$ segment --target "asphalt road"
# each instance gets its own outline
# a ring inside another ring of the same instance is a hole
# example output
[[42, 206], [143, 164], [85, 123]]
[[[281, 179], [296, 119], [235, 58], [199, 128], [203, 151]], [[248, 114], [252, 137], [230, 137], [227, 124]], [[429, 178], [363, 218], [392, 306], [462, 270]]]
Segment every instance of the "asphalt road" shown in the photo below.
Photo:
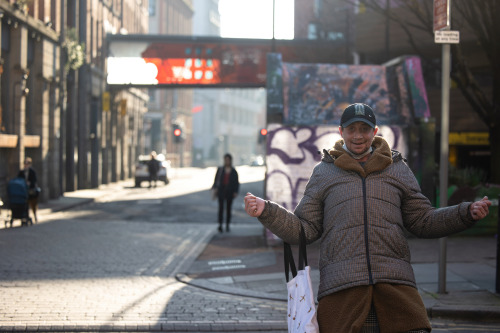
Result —
[[[211, 199], [210, 189], [214, 181], [215, 168], [198, 169], [193, 167], [187, 169], [173, 169], [169, 174], [170, 181], [168, 185], [161, 184], [155, 188], [149, 188], [147, 182], [143, 182], [142, 188], [136, 188], [132, 181], [125, 183], [122, 190], [112, 193], [108, 196], [101, 198], [94, 203], [73, 209], [69, 212], [63, 212], [58, 215], [74, 219], [93, 219], [133, 221], [141, 221], [151, 223], [199, 223], [216, 225], [217, 217], [217, 202]], [[255, 219], [248, 217], [243, 210], [243, 196], [247, 191], [263, 196], [263, 181], [265, 169], [261, 167], [251, 167], [244, 166], [238, 167], [240, 182], [240, 194], [233, 202], [233, 220], [235, 224], [255, 223]]]

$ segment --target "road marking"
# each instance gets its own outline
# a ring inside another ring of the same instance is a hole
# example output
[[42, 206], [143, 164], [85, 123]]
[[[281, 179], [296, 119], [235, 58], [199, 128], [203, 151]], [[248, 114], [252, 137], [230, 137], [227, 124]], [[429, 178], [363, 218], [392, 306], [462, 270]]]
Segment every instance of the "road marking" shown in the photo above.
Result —
[[157, 199], [151, 200], [145, 199], [147, 200], [138, 200], [137, 199], [136, 204], [143, 205], [162, 204], [162, 200], [161, 199]]
[[230, 260], [225, 260], [209, 261], [208, 264], [210, 266], [221, 265], [236, 264], [240, 264], [243, 262], [239, 259], [234, 259]]
[[210, 268], [213, 271], [230, 270], [239, 269], [243, 269], [247, 267], [244, 263], [243, 265], [241, 259], [229, 259], [227, 260], [221, 260], [209, 261], [208, 264], [210, 266], [214, 266]]
[[240, 265], [232, 265], [218, 266], [212, 267], [212, 271], [229, 270], [239, 269], [243, 269], [246, 268], [246, 265], [242, 265], [244, 264]]

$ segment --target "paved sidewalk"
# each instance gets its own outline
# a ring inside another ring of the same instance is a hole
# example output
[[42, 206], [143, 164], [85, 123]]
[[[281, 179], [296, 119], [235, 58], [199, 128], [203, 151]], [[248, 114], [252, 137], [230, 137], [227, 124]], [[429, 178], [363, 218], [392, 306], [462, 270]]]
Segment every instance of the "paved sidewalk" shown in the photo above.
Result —
[[[471, 319], [476, 321], [485, 320], [500, 322], [500, 295], [495, 293], [496, 263], [496, 252], [497, 240], [493, 237], [448, 237], [447, 294], [437, 294], [437, 274], [438, 240], [409, 239], [417, 284], [430, 318]], [[221, 293], [221, 297], [243, 296], [262, 304], [259, 300], [267, 300], [271, 303], [281, 302], [286, 306], [286, 289], [283, 270], [282, 255], [282, 246], [266, 246], [262, 226], [257, 223], [240, 222], [236, 218], [230, 232], [215, 235], [198, 258], [185, 272], [179, 272], [176, 276], [177, 280], [198, 290], [209, 290]], [[129, 181], [107, 185], [95, 190], [85, 190], [65, 193], [64, 197], [40, 204], [40, 219], [43, 224], [43, 216], [49, 213], [63, 211], [87, 203], [114, 195], [125, 185], [130, 186]], [[308, 250], [309, 262], [312, 267], [312, 278], [316, 291], [319, 278], [317, 263], [318, 252], [314, 244]], [[248, 332], [251, 326], [256, 331], [261, 331], [266, 329], [255, 323], [246, 323], [244, 331]], [[275, 322], [274, 332], [286, 329], [286, 324], [280, 320]], [[123, 326], [122, 331], [141, 331], [140, 326]], [[178, 331], [164, 329], [167, 325], [162, 328], [152, 328], [147, 331]], [[186, 319], [185, 330], [192, 330], [187, 328], [191, 321]], [[99, 330], [98, 327], [89, 327], [90, 330]], [[271, 327], [266, 328], [271, 331]]]
[[[477, 320], [492, 320], [500, 322], [500, 295], [495, 292], [496, 264], [496, 237], [449, 237], [447, 241], [448, 256], [446, 294], [438, 294], [438, 254], [439, 244], [438, 240], [409, 239], [413, 262], [413, 266], [419, 291], [422, 297], [430, 318], [470, 319]], [[205, 251], [193, 265], [187, 274], [178, 274], [177, 279], [199, 287], [237, 295], [243, 295], [272, 300], [286, 300], [286, 290], [282, 259], [282, 246], [266, 247], [264, 241], [245, 253], [241, 250], [239, 255], [225, 258], [220, 254], [225, 251], [216, 249], [226, 243], [229, 249], [231, 237], [243, 249], [245, 242], [254, 243], [264, 233], [259, 225], [246, 225], [231, 229], [231, 233], [216, 235]], [[308, 247], [309, 263], [312, 267], [311, 275], [315, 292], [319, 282], [319, 273], [317, 268], [318, 256], [317, 243]]]

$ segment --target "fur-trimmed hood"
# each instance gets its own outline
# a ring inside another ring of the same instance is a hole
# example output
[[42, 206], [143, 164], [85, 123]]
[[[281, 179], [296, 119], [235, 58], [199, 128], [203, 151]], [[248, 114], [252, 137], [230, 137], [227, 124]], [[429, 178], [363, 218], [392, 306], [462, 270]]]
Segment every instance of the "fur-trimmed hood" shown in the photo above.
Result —
[[328, 150], [323, 150], [323, 155], [322, 162], [333, 163], [341, 169], [355, 171], [365, 178], [368, 174], [379, 171], [384, 169], [394, 162], [404, 159], [398, 151], [391, 150], [386, 140], [379, 136], [376, 136], [373, 141], [372, 144], [373, 151], [371, 156], [363, 166], [356, 160], [350, 156], [343, 147], [344, 143], [343, 139], [338, 140], [332, 149]]

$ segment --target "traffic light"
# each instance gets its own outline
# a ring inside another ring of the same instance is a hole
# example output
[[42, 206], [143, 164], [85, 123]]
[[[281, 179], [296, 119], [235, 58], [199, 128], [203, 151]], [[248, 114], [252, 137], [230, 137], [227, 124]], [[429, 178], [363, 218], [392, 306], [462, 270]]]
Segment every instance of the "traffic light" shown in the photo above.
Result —
[[177, 124], [173, 124], [172, 126], [173, 134], [173, 138], [175, 143], [179, 143], [183, 141], [183, 137], [182, 128]]
[[266, 137], [268, 132], [266, 128], [261, 128], [263, 129], [260, 129], [258, 137], [258, 143], [261, 143], [266, 142]]

